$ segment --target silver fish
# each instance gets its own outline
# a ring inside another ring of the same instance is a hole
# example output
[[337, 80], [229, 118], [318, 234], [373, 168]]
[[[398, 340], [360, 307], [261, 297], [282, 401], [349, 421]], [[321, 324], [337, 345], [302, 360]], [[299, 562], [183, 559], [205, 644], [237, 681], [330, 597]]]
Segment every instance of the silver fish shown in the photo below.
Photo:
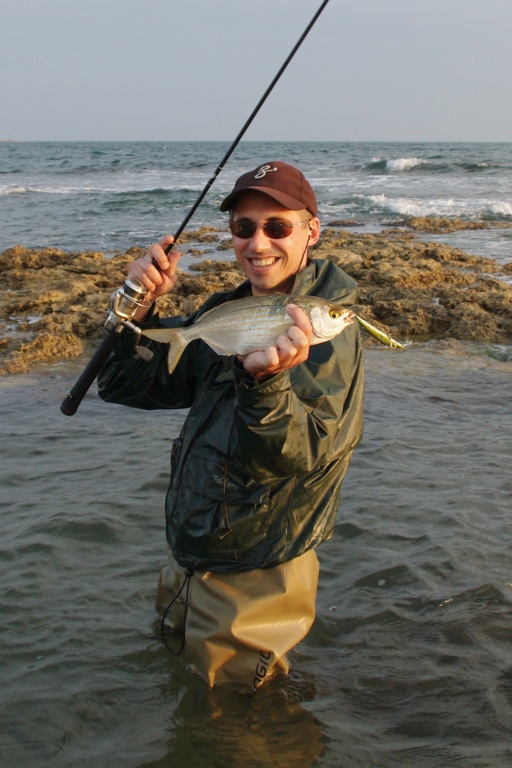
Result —
[[181, 328], [163, 328], [142, 330], [142, 335], [159, 342], [169, 343], [168, 368], [170, 374], [174, 370], [186, 346], [194, 339], [203, 339], [218, 355], [244, 355], [254, 351], [261, 350], [274, 344], [280, 334], [286, 334], [294, 322], [286, 312], [287, 304], [294, 304], [300, 307], [309, 317], [313, 330], [312, 344], [318, 344], [332, 339], [352, 323], [355, 316], [351, 310], [314, 296], [290, 296], [283, 294], [268, 294], [229, 301], [204, 313], [192, 325]]

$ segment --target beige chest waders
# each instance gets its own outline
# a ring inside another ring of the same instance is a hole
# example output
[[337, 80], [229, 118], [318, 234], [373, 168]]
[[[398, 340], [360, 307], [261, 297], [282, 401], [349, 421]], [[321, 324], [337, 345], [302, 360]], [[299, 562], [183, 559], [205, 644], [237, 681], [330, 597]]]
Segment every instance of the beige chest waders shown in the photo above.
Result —
[[316, 553], [312, 550], [293, 560], [274, 568], [232, 573], [220, 573], [196, 571], [190, 576], [190, 583], [181, 589], [187, 580], [185, 571], [169, 552], [169, 564], [161, 571], [157, 595], [157, 609], [164, 611], [174, 599], [172, 629], [178, 633], [185, 632], [184, 650], [186, 662], [191, 670], [200, 674], [212, 688], [215, 684], [232, 682], [246, 684], [256, 689], [277, 671], [288, 672], [289, 666], [285, 655], [306, 636], [314, 620], [319, 567]]

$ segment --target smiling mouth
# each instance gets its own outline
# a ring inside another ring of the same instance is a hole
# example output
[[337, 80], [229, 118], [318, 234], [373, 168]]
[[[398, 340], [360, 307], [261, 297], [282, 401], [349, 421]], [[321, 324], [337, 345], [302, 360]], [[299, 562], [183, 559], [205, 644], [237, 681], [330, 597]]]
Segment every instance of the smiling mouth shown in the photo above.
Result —
[[253, 267], [260, 268], [270, 266], [277, 261], [277, 257], [266, 257], [268, 258], [254, 259], [250, 259], [250, 262]]

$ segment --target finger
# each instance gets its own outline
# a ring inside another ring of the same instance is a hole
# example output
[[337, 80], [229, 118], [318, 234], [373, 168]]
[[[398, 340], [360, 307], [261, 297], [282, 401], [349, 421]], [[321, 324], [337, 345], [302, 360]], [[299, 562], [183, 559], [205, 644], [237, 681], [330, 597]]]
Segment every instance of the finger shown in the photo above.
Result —
[[134, 262], [130, 266], [128, 272], [128, 277], [138, 279], [151, 294], [156, 291], [161, 292], [167, 288], [171, 283], [171, 278], [167, 277], [165, 273], [155, 267], [150, 260], [149, 250], [145, 257]]
[[280, 364], [278, 352], [275, 346], [270, 346], [265, 349], [238, 356], [242, 363], [245, 370], [258, 378], [267, 375], [272, 375]]
[[174, 274], [177, 268], [178, 263], [183, 256], [183, 252], [174, 250], [169, 254], [167, 255], [167, 259], [169, 263], [168, 273]]
[[[163, 272], [169, 268], [169, 260], [161, 244], [155, 244], [150, 245], [144, 259], [151, 264], [156, 271]], [[150, 269], [147, 274], [151, 274]]]
[[[146, 270], [141, 267], [140, 263], [137, 263], [130, 266], [128, 273], [128, 277], [133, 279], [134, 278], [141, 282], [148, 291], [152, 293], [156, 290], [158, 283], [154, 282], [147, 274]], [[157, 279], [161, 281], [160, 275]]]
[[175, 241], [173, 236], [169, 236], [168, 238], [164, 238], [159, 245], [155, 244], [150, 247], [147, 255], [153, 266], [161, 272], [165, 272], [170, 277], [172, 277], [176, 271], [177, 265], [183, 254], [181, 251], [173, 250], [167, 253], [164, 247], [167, 240]]
[[300, 352], [308, 350], [311, 342], [311, 337], [306, 334], [302, 329], [295, 325], [290, 327], [287, 336], [291, 342], [298, 352]]
[[280, 361], [278, 351], [275, 346], [270, 346], [264, 349], [251, 353], [245, 357], [251, 357], [249, 363], [254, 370], [258, 370], [261, 372], [268, 372], [278, 366]]
[[280, 359], [288, 358], [294, 356], [297, 352], [297, 348], [288, 334], [282, 334], [276, 339], [275, 346], [278, 352]]
[[290, 368], [304, 361], [308, 357], [309, 351], [309, 344], [306, 343], [303, 347], [301, 344], [295, 344], [289, 337], [284, 335], [276, 341], [276, 347], [278, 352], [281, 369]]
[[286, 311], [292, 320], [295, 326], [302, 330], [309, 340], [312, 338], [312, 326], [308, 316], [301, 308], [294, 304], [288, 304], [286, 307]]
[[261, 361], [264, 367], [264, 369], [269, 371], [274, 369], [280, 362], [278, 351], [276, 346], [272, 345], [263, 350]]
[[167, 252], [167, 249], [174, 244], [174, 239], [175, 241], [174, 235], [173, 235], [167, 234], [169, 235], [165, 235], [160, 241], [159, 244], [163, 250]]

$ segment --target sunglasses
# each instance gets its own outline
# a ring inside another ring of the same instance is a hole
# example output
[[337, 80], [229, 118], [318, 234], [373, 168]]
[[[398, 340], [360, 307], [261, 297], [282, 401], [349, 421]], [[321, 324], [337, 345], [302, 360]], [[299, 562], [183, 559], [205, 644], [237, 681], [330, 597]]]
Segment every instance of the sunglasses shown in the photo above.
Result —
[[[261, 226], [265, 235], [270, 239], [278, 240], [288, 237], [292, 234], [294, 227], [310, 223], [311, 219], [304, 220], [297, 222], [292, 222], [282, 219], [270, 219]], [[253, 237], [259, 225], [253, 222], [249, 219], [230, 220], [229, 225], [231, 233], [235, 236], [242, 239], [249, 239]]]

